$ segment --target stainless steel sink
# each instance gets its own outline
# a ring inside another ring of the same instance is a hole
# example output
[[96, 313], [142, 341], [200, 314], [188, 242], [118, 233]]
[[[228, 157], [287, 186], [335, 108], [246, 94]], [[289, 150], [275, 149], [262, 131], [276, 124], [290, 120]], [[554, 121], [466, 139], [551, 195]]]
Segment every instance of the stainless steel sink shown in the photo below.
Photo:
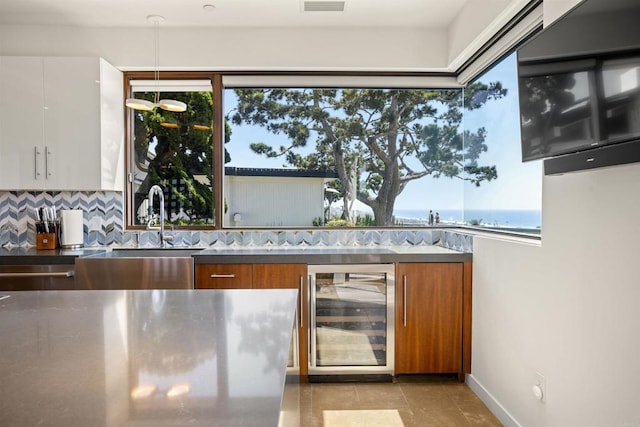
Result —
[[192, 254], [201, 251], [203, 248], [177, 248], [120, 248], [90, 256], [76, 259], [75, 288], [100, 290], [115, 289], [194, 289], [194, 265]]

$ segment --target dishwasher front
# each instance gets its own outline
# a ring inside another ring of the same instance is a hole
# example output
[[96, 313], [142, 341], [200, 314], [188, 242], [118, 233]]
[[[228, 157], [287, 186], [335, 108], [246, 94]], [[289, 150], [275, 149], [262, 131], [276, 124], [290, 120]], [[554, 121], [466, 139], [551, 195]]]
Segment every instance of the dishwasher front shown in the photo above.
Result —
[[309, 381], [341, 381], [358, 380], [391, 381], [394, 371], [394, 311], [395, 277], [393, 264], [340, 264], [336, 265], [308, 265], [309, 279]]
[[76, 278], [75, 285], [77, 290], [124, 290], [147, 289], [194, 289], [194, 263], [190, 253], [185, 251], [176, 256], [170, 256], [171, 252], [166, 252], [166, 255], [136, 256], [130, 256], [121, 251], [115, 251], [92, 257], [85, 257], [76, 259]]

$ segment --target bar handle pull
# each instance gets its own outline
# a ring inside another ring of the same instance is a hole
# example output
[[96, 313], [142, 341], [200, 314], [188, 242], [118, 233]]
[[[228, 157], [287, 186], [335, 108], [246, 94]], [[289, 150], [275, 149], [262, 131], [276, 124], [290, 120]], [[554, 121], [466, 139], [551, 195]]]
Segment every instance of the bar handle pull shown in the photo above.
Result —
[[211, 273], [210, 278], [235, 278], [235, 274], [231, 274], [233, 273], [229, 274], [212, 274]]
[[45, 179], [47, 179], [51, 176], [51, 172], [49, 172], [49, 157], [51, 153], [47, 146], [45, 146]]
[[35, 174], [34, 175], [34, 179], [38, 179], [40, 175], [39, 169], [38, 160], [40, 153], [40, 152], [37, 146], [35, 146], [34, 149], [34, 170]]
[[298, 319], [300, 327], [300, 328], [304, 328], [304, 326], [303, 319], [304, 321], [302, 310], [303, 312], [303, 294], [304, 280], [304, 276], [302, 275], [300, 276], [299, 289], [299, 300], [298, 315]]
[[316, 365], [316, 342], [315, 344], [316, 335], [315, 326], [316, 328], [315, 315], [316, 306], [315, 303], [315, 298], [314, 283], [313, 276], [310, 274], [308, 278], [308, 299], [309, 315], [308, 324], [310, 325], [309, 329], [309, 333], [307, 341], [308, 345], [308, 353], [310, 357], [310, 366], [315, 367]]
[[403, 275], [403, 326], [406, 327], [407, 325], [407, 279], [406, 275]]
[[63, 272], [26, 272], [4, 273], [0, 273], [0, 278], [16, 278], [39, 277], [74, 277], [75, 273], [73, 270]]

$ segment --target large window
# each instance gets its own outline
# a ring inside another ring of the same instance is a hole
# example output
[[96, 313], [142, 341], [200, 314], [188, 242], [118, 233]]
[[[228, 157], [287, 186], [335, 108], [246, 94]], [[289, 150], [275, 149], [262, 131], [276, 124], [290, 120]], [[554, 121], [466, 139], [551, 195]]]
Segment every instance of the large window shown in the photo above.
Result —
[[[199, 84], [162, 82], [160, 97], [167, 96], [187, 103], [187, 111], [179, 114], [162, 110], [130, 112], [128, 226], [145, 226], [149, 221], [147, 195], [152, 184], [164, 189], [167, 222], [178, 226], [228, 228], [371, 226], [389, 227], [467, 225], [533, 232], [540, 229], [540, 163], [521, 163], [515, 59], [509, 56], [463, 89], [452, 85], [436, 88], [428, 85], [397, 88], [380, 84], [359, 87], [295, 85], [272, 84], [261, 84], [259, 75], [253, 84], [223, 84], [225, 76], [206, 74], [215, 84], [203, 89]], [[133, 96], [152, 100], [157, 96], [153, 86], [131, 80]], [[190, 78], [204, 78], [200, 73], [190, 73]], [[254, 77], [243, 75], [245, 83]]]
[[[478, 108], [466, 109], [464, 122], [465, 134], [467, 129], [473, 131], [482, 128], [486, 136], [484, 142], [486, 150], [480, 157], [486, 164], [496, 165], [496, 178], [479, 186], [467, 181], [464, 191], [464, 223], [469, 225], [500, 230], [539, 234], [541, 227], [541, 208], [542, 162], [537, 161], [522, 163], [520, 136], [520, 118], [518, 102], [517, 69], [515, 53], [511, 53], [501, 60], [471, 83], [470, 88], [477, 84], [490, 85], [494, 82], [499, 82], [504, 95], [496, 102], [486, 102]], [[474, 142], [465, 141], [465, 145], [470, 145]], [[485, 97], [479, 91], [478, 96]]]
[[[229, 155], [225, 179], [225, 226], [257, 227], [297, 225], [396, 226], [416, 226], [440, 223], [460, 224], [462, 214], [463, 180], [472, 180], [478, 184], [494, 179], [494, 169], [480, 158], [485, 135], [479, 129], [462, 129], [466, 97], [473, 98], [476, 108], [501, 97], [500, 91], [478, 82], [469, 92], [461, 89], [303, 88], [225, 88], [224, 97], [225, 118], [230, 128], [226, 146]], [[306, 171], [305, 179], [287, 174], [290, 170]], [[293, 224], [283, 219], [293, 212], [300, 222]], [[243, 176], [239, 185], [238, 169], [252, 173], [253, 177]], [[465, 161], [474, 163], [474, 167], [465, 169]], [[475, 96], [475, 92], [482, 92], [484, 98]], [[466, 134], [467, 146], [462, 145]]]

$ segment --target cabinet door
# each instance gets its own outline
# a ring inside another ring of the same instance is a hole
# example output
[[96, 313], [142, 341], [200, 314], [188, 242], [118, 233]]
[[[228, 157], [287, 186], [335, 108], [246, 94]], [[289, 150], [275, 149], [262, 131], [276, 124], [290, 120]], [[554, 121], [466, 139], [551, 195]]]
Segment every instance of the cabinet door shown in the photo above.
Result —
[[44, 189], [44, 156], [43, 133], [44, 126], [43, 101], [43, 61], [41, 57], [0, 57], [0, 188], [8, 190], [26, 189], [39, 190]]
[[198, 289], [248, 289], [252, 288], [252, 264], [198, 264], [195, 268], [196, 275], [195, 280], [195, 287]]
[[124, 191], [124, 115], [123, 77], [122, 72], [104, 60], [100, 58], [100, 88], [101, 92], [100, 107], [101, 114], [100, 121], [101, 136], [100, 153], [101, 166], [100, 189], [107, 191]]
[[396, 351], [395, 370], [396, 374], [409, 373], [462, 373], [462, 328], [463, 264], [459, 263], [401, 263], [397, 265], [396, 306]]
[[101, 186], [100, 179], [101, 164], [100, 159], [101, 154], [100, 65], [99, 58], [44, 57], [44, 111], [46, 188], [54, 190], [99, 190]]
[[307, 351], [308, 329], [308, 304], [306, 304], [307, 298], [307, 264], [253, 264], [253, 287], [260, 289], [271, 289], [284, 288], [299, 289], [298, 309], [297, 312], [298, 317], [296, 322], [298, 328], [297, 339], [293, 345], [297, 344], [298, 365], [301, 378], [305, 378], [308, 372], [307, 365], [308, 358]]

